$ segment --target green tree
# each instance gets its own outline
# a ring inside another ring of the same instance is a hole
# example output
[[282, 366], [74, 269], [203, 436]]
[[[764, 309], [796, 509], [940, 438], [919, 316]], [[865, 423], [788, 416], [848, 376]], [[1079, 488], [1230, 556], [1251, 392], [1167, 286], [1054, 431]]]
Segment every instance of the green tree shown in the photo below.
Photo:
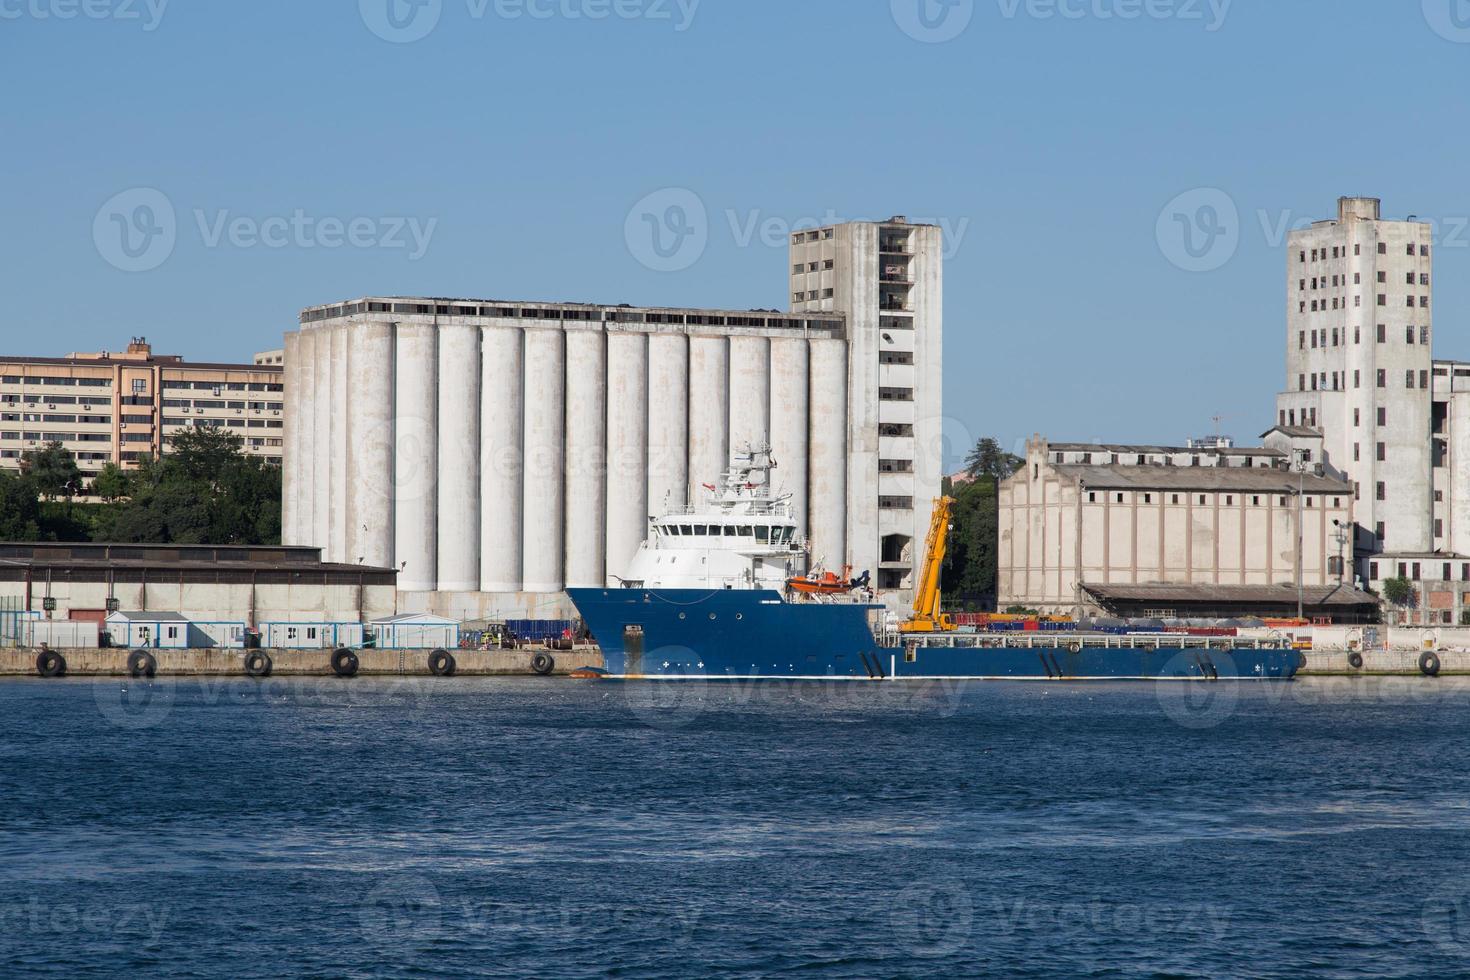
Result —
[[6, 472], [0, 472], [0, 540], [11, 541], [35, 541], [41, 537], [40, 526], [41, 522], [40, 503], [33, 483], [25, 478]]
[[965, 462], [965, 472], [974, 479], [989, 478], [994, 481], [1006, 478], [1022, 466], [1024, 461], [1019, 457], [1002, 449], [997, 440], [988, 437], [978, 440], [967, 456]]
[[243, 439], [225, 429], [202, 428], [183, 431], [171, 439], [169, 451], [161, 458], [141, 460], [136, 471], [128, 475], [128, 498], [109, 507], [98, 519], [95, 532], [98, 539], [122, 542], [202, 544], [277, 544], [281, 535], [281, 470], [243, 452]]
[[131, 495], [131, 476], [117, 464], [108, 462], [94, 479], [91, 488], [93, 494], [110, 503]]
[[1384, 581], [1383, 585], [1385, 598], [1393, 605], [1401, 607], [1412, 607], [1417, 597], [1417, 593], [1412, 583], [1406, 577], [1396, 577]]
[[966, 460], [966, 472], [974, 478], [953, 488], [951, 494], [956, 501], [952, 509], [951, 528], [943, 575], [944, 593], [956, 600], [972, 602], [993, 597], [997, 590], [998, 544], [998, 484], [1024, 464], [1020, 458], [1001, 449], [999, 443], [991, 438], [982, 438], [973, 447]]
[[52, 442], [37, 450], [29, 450], [22, 454], [20, 464], [22, 475], [31, 482], [39, 496], [48, 499], [74, 495], [82, 489], [82, 476], [72, 453], [60, 442]]

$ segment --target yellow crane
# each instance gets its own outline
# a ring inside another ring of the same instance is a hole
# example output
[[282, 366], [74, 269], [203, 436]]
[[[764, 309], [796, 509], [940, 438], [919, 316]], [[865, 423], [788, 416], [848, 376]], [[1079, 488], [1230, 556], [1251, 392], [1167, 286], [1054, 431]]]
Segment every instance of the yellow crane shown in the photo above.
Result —
[[900, 626], [901, 633], [927, 633], [952, 631], [956, 628], [952, 619], [940, 610], [941, 600], [940, 577], [946, 550], [952, 510], [955, 500], [946, 496], [935, 500], [927, 542], [927, 553], [919, 585], [916, 590], [912, 617]]

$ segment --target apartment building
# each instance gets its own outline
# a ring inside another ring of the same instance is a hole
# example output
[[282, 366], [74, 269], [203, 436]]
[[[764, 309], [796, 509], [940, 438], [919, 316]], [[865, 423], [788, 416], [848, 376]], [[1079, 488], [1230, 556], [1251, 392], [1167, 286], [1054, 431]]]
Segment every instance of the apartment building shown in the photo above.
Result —
[[910, 223], [901, 215], [884, 222], [853, 222], [792, 233], [790, 245], [792, 311], [846, 313], [849, 341], [848, 384], [851, 410], [848, 419], [847, 502], [852, 528], [849, 559], [855, 568], [876, 568], [879, 589], [912, 591], [915, 568], [922, 568], [932, 506], [942, 483], [943, 235], [938, 226]]
[[246, 451], [279, 464], [282, 456], [284, 418], [282, 366], [188, 363], [180, 356], [155, 354], [145, 338], [134, 338], [123, 352], [74, 353], [58, 358], [0, 356], [0, 468], [18, 470], [23, 453], [57, 441], [73, 452], [84, 475], [94, 475], [109, 462], [126, 466], [164, 451], [169, 435], [188, 426], [224, 426], [241, 434]]

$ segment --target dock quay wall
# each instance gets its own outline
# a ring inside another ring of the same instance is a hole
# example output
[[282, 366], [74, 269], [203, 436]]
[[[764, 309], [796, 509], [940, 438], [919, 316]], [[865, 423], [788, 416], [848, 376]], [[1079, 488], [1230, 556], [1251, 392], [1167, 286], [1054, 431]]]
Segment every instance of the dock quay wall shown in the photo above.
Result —
[[[555, 661], [554, 675], [564, 675], [583, 667], [603, 668], [604, 662], [601, 652], [594, 647], [580, 647], [572, 651], [546, 651], [536, 647], [512, 651], [450, 650], [456, 662], [455, 676], [500, 676], [535, 675], [530, 662], [539, 653], [549, 653]], [[217, 649], [148, 649], [157, 662], [157, 674], [163, 676], [245, 676], [244, 661], [247, 650]], [[428, 676], [430, 650], [354, 649], [360, 663], [359, 676]], [[65, 658], [67, 676], [127, 676], [130, 648], [71, 648], [57, 651]], [[292, 650], [263, 650], [272, 659], [272, 676], [332, 676], [332, 649]], [[37, 676], [37, 650], [25, 648], [0, 648], [0, 676]]]

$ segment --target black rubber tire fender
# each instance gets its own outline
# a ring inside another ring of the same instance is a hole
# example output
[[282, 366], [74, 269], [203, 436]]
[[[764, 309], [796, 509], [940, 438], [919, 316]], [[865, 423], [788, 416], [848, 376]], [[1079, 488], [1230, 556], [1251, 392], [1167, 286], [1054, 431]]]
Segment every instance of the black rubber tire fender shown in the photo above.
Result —
[[156, 676], [157, 670], [157, 662], [155, 657], [148, 651], [141, 649], [135, 649], [129, 655], [127, 662], [128, 675], [133, 678], [152, 678]]
[[453, 677], [457, 665], [454, 656], [446, 650], [441, 648], [433, 651], [428, 658], [428, 667], [431, 674], [438, 677]]
[[1441, 669], [1441, 662], [1435, 653], [1431, 652], [1424, 652], [1419, 659], [1419, 667], [1423, 675], [1427, 677], [1437, 677]]
[[51, 650], [46, 650], [37, 655], [36, 668], [42, 678], [58, 678], [65, 675], [67, 665], [64, 657], [58, 652]]
[[247, 676], [262, 679], [270, 677], [273, 670], [273, 662], [271, 656], [260, 650], [254, 650], [246, 654], [244, 661], [244, 670]]
[[550, 654], [544, 653], [538, 653], [532, 657], [531, 665], [532, 670], [537, 674], [543, 676], [549, 676], [555, 669], [555, 660]]
[[357, 670], [361, 665], [357, 659], [357, 654], [344, 646], [332, 655], [332, 672], [339, 677], [357, 677]]
[[1350, 667], [1355, 670], [1362, 670], [1364, 663], [1363, 658], [1360, 652], [1356, 651], [1351, 651], [1348, 656], [1348, 663]]
[[351, 678], [356, 676], [360, 667], [359, 659], [353, 651], [343, 647], [333, 653], [331, 659], [331, 667], [336, 676], [343, 678]]

